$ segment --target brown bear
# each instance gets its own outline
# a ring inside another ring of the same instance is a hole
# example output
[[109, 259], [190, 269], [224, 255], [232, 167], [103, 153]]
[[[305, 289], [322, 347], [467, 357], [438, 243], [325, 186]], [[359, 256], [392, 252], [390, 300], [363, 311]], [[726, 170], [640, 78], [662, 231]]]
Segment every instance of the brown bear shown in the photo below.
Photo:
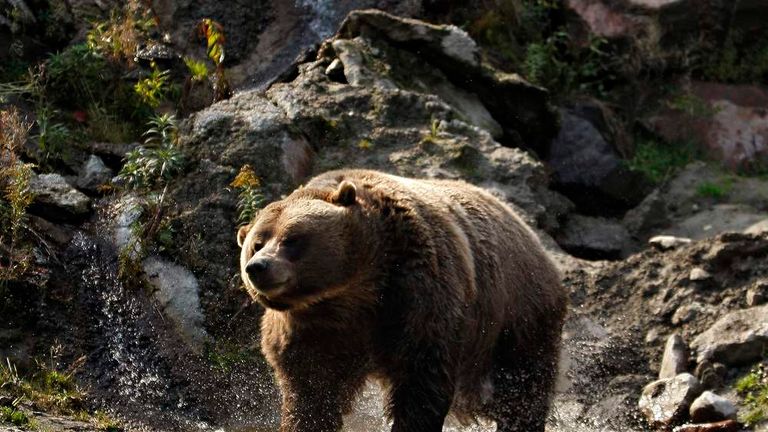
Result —
[[556, 373], [561, 331], [567, 302], [560, 275], [533, 233], [510, 208], [482, 189], [457, 181], [410, 179], [368, 170], [338, 170], [319, 175], [284, 199], [265, 206], [251, 224], [239, 230], [242, 278], [250, 295], [267, 309], [262, 318], [261, 348], [276, 374], [282, 396], [281, 431], [338, 432], [357, 392], [368, 378], [378, 379], [388, 391], [388, 412], [396, 432], [441, 431], [448, 411], [467, 422], [481, 416], [496, 420], [498, 431], [543, 431]]

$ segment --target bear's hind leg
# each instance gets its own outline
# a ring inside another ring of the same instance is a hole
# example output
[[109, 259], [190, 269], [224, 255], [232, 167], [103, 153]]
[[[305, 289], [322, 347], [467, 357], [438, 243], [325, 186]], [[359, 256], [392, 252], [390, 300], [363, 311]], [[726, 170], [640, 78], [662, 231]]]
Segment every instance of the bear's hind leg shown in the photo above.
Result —
[[494, 387], [494, 396], [489, 415], [497, 422], [497, 432], [544, 432], [557, 371], [559, 336], [544, 339], [555, 339], [542, 342], [539, 347], [528, 347], [528, 349], [510, 349], [509, 339], [502, 337], [497, 348], [493, 375]]

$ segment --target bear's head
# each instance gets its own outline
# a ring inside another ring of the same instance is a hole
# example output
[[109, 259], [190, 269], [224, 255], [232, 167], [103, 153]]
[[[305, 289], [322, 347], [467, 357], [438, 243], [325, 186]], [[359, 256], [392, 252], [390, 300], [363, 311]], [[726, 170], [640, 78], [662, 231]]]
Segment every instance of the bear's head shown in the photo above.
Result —
[[360, 249], [364, 240], [362, 236], [361, 210], [355, 186], [347, 181], [343, 181], [334, 189], [320, 189], [306, 188], [298, 189], [284, 199], [270, 204], [260, 211], [251, 223], [238, 231], [238, 243], [241, 247], [241, 276], [248, 292], [252, 298], [268, 308], [279, 310], [290, 310], [299, 309], [339, 295], [350, 285], [360, 270]]

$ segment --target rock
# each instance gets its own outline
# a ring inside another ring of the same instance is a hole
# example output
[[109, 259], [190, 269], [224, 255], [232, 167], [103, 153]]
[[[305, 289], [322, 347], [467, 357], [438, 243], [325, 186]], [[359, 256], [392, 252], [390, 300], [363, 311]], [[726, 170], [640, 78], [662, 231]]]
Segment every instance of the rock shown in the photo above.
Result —
[[139, 257], [141, 250], [141, 246], [134, 227], [144, 213], [144, 207], [145, 201], [132, 194], [129, 194], [119, 199], [114, 205], [112, 210], [115, 215], [113, 225], [112, 240], [117, 250], [121, 253], [126, 253], [128, 257], [135, 259]]
[[659, 374], [659, 379], [665, 379], [672, 378], [686, 371], [688, 359], [688, 347], [680, 334], [671, 334], [667, 340], [661, 363]]
[[763, 281], [759, 281], [754, 284], [747, 290], [746, 297], [746, 302], [748, 306], [755, 306], [768, 302], [768, 280]]
[[731, 401], [716, 394], [710, 391], [704, 391], [691, 405], [689, 410], [691, 420], [695, 423], [700, 423], [711, 422], [729, 419], [736, 420], [737, 410], [735, 406]]
[[694, 267], [691, 271], [689, 275], [689, 280], [694, 281], [703, 281], [711, 279], [712, 275], [705, 270], [699, 267]]
[[718, 320], [707, 330], [694, 339], [691, 346], [697, 353], [697, 359], [699, 363], [705, 360], [719, 362], [729, 366], [739, 366], [749, 364], [759, 359], [768, 347], [768, 305], [764, 305], [730, 312]]
[[604, 259], [609, 258], [618, 258], [624, 255], [632, 246], [630, 237], [625, 227], [616, 221], [603, 218], [599, 218], [574, 214], [569, 217], [557, 238], [558, 244], [571, 254], [581, 257]]
[[691, 238], [686, 238], [664, 235], [659, 235], [651, 238], [648, 242], [650, 245], [660, 250], [670, 250], [691, 243]]
[[751, 225], [744, 230], [745, 234], [751, 234], [758, 235], [763, 233], [768, 232], [768, 219], [764, 219]]
[[561, 110], [561, 129], [550, 146], [547, 160], [553, 171], [554, 183], [581, 208], [591, 212], [605, 212], [604, 208], [625, 210], [635, 206], [646, 196], [647, 184], [642, 176], [627, 169], [617, 150], [605, 139], [603, 135], [593, 123], [577, 114], [575, 110]]
[[677, 309], [671, 319], [672, 324], [679, 325], [689, 322], [701, 315], [706, 314], [710, 312], [709, 308], [705, 305], [695, 301], [690, 303], [684, 304]]
[[186, 342], [198, 353], [202, 352], [203, 346], [208, 338], [203, 326], [204, 320], [200, 305], [198, 280], [188, 269], [159, 257], [152, 256], [142, 261], [142, 267], [149, 283], [154, 287], [153, 296], [158, 302], [161, 311], [171, 318], [179, 329]]
[[[359, 10], [350, 13], [337, 33], [337, 38], [350, 40], [361, 36], [365, 39], [384, 42], [388, 45], [397, 47], [400, 52], [407, 52], [438, 69], [452, 83], [461, 83], [462, 89], [477, 96], [496, 122], [502, 125], [505, 140], [539, 151], [546, 148], [557, 129], [557, 116], [549, 104], [548, 94], [545, 90], [528, 83], [516, 74], [507, 74], [481, 64], [477, 45], [464, 31], [450, 25], [434, 25], [415, 20], [402, 18], [377, 10]], [[406, 78], [401, 85], [413, 80], [418, 85], [418, 76], [414, 76], [415, 69], [410, 68], [399, 73]], [[396, 68], [399, 62], [389, 61], [388, 66]], [[397, 71], [390, 70], [389, 75], [398, 75]], [[406, 62], [406, 67], [413, 65]]]
[[622, 222], [633, 236], [640, 238], [653, 229], [668, 224], [669, 220], [665, 201], [662, 197], [658, 189], [656, 189], [649, 194], [635, 207], [629, 210], [625, 215]]
[[101, 158], [95, 155], [90, 155], [88, 159], [84, 164], [78, 175], [76, 182], [78, 187], [91, 192], [97, 192], [99, 187], [100, 186], [108, 184], [113, 176], [113, 171], [107, 167]]
[[664, 379], [653, 382], [644, 388], [638, 404], [640, 410], [646, 418], [652, 428], [668, 428], [681, 422], [687, 416], [690, 405], [696, 397], [700, 395], [702, 390], [699, 382], [694, 376], [687, 373], [683, 373], [673, 378]]
[[30, 212], [53, 221], [75, 221], [80, 220], [89, 214], [91, 209], [91, 200], [81, 192], [74, 188], [59, 174], [42, 174], [31, 177], [29, 186], [30, 190], [34, 195], [34, 202], [30, 207]]
[[700, 381], [705, 389], [711, 389], [720, 388], [723, 384], [728, 369], [721, 363], [712, 363], [708, 361], [703, 361], [697, 365], [694, 374]]
[[342, 82], [343, 79], [346, 79], [344, 73], [344, 65], [340, 59], [336, 58], [329, 64], [324, 73], [333, 81]]
[[746, 205], [730, 204], [716, 204], [710, 208], [699, 211], [674, 223], [669, 227], [664, 232], [674, 236], [687, 237], [693, 239], [700, 239], [714, 236], [726, 232], [742, 232], [752, 225], [764, 219], [765, 213]]
[[700, 424], [688, 424], [674, 428], [672, 432], [737, 432], [741, 430], [741, 427], [739, 423], [733, 420], [720, 421], [720, 422]]
[[352, 11], [342, 24], [338, 33], [342, 38], [350, 39], [359, 35], [366, 35], [376, 32], [388, 39], [398, 44], [409, 44], [426, 56], [443, 58], [456, 66], [467, 68], [476, 68], [480, 66], [480, 51], [474, 40], [464, 31], [453, 25], [435, 25], [417, 20], [398, 17], [375, 9]]
[[724, 166], [732, 170], [747, 170], [760, 167], [768, 161], [768, 118], [764, 112], [764, 107], [768, 105], [768, 91], [757, 86], [736, 85], [696, 82], [691, 85], [690, 94], [701, 102], [709, 111], [704, 115], [699, 113], [693, 114], [678, 109], [668, 108], [658, 113], [646, 121], [649, 127], [669, 142], [679, 142], [683, 139], [692, 140], [713, 159], [721, 161]]

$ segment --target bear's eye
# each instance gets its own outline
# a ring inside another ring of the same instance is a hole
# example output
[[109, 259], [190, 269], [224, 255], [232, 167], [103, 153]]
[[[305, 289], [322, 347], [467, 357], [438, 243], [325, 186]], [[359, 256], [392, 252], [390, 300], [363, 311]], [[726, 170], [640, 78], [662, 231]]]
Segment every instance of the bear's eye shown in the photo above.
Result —
[[298, 260], [306, 249], [307, 240], [305, 236], [293, 235], [285, 238], [281, 243], [281, 248], [284, 249], [286, 256], [288, 260], [293, 261]]

